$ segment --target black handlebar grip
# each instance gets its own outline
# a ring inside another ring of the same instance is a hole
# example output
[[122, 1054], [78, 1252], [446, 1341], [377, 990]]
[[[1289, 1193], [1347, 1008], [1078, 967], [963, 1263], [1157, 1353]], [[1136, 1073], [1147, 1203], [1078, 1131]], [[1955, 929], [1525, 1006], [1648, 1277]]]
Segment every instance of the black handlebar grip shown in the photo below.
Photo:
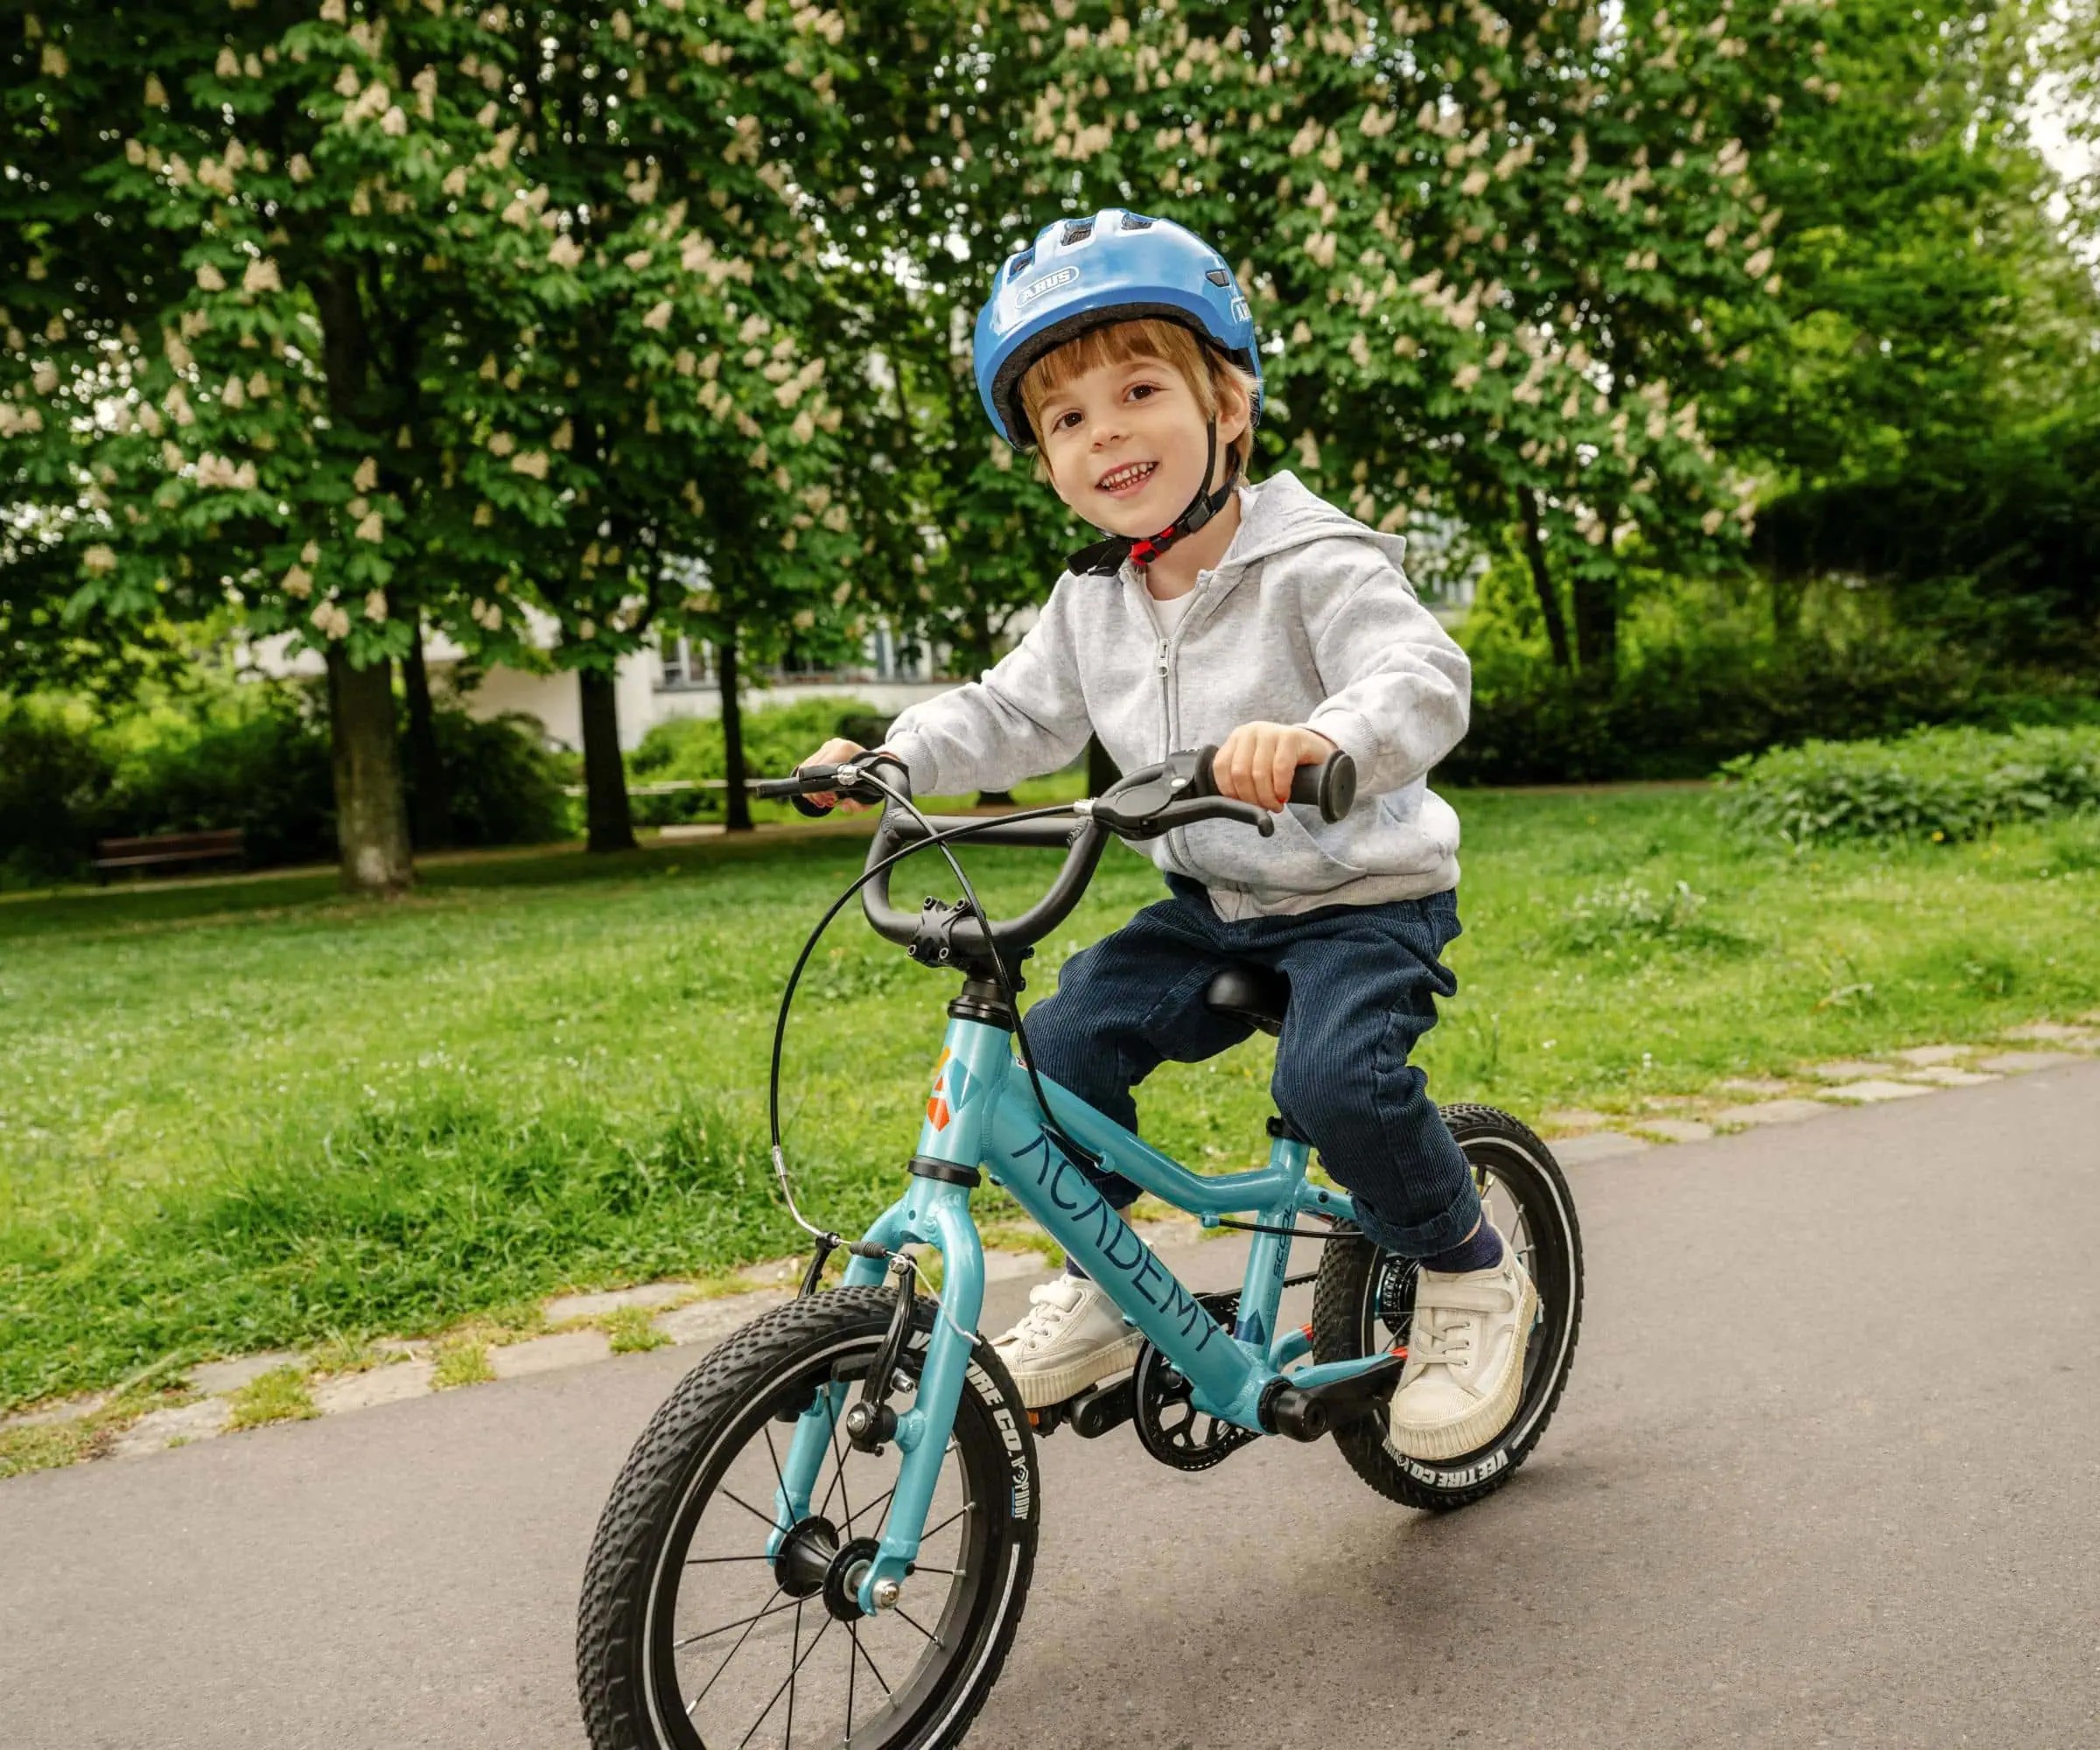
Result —
[[[1344, 818], [1352, 809], [1355, 797], [1356, 774], [1352, 756], [1338, 749], [1323, 764], [1301, 766], [1296, 771], [1288, 799], [1291, 803], [1318, 806], [1324, 820], [1332, 824]], [[1195, 771], [1187, 794], [1200, 796], [1217, 794], [1213, 766], [1217, 748], [1208, 745], [1195, 751]]]
[[1337, 822], [1350, 812], [1355, 798], [1356, 774], [1352, 756], [1338, 749], [1320, 766], [1301, 766], [1295, 773], [1289, 799], [1292, 802], [1318, 806], [1325, 822]]

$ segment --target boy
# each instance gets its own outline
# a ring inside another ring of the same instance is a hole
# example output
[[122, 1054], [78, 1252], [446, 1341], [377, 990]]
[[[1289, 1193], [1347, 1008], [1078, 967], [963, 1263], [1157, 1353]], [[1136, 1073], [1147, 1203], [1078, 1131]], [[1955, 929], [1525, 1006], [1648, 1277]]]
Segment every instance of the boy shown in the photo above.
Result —
[[[1138, 1120], [1130, 1089], [1162, 1060], [1199, 1061], [1247, 1037], [1248, 1026], [1208, 1010], [1201, 996], [1214, 972], [1239, 961], [1284, 971], [1292, 985], [1271, 1088], [1279, 1111], [1354, 1199], [1364, 1231], [1382, 1247], [1421, 1263], [1407, 1365], [1390, 1405], [1391, 1444], [1417, 1459], [1450, 1459], [1487, 1445], [1516, 1415], [1536, 1295], [1519, 1261], [1484, 1217], [1470, 1170], [1407, 1057], [1456, 984], [1438, 956], [1455, 934], [1458, 821], [1424, 776], [1463, 736], [1470, 690], [1467, 660], [1417, 599], [1398, 567], [1401, 548], [1312, 494], [1289, 472], [1242, 485], [1261, 407], [1260, 360], [1248, 309], [1222, 257], [1180, 226], [1112, 209], [1049, 226], [1004, 265], [976, 328], [976, 380], [993, 427], [1015, 447], [1031, 448], [1061, 499], [1108, 537], [1073, 557], [1036, 626], [984, 678], [905, 711], [886, 741], [920, 794], [1003, 788], [1074, 759], [1092, 732], [1124, 770], [1211, 742], [1219, 790], [1278, 815], [1269, 840], [1235, 822], [1203, 822], [1152, 843], [1172, 895], [1064, 964], [1057, 991], [1026, 1016], [1039, 1071], [1131, 1129]], [[1071, 1266], [996, 1343], [1029, 1407], [1054, 1404], [1132, 1364], [1139, 1342], [1105, 1292]], [[1285, 807], [1292, 772], [1339, 747], [1355, 760], [1360, 803], [1340, 823]], [[1125, 1208], [1138, 1187], [1112, 1175], [1100, 1188]], [[811, 757], [828, 764], [862, 750], [834, 739]]]

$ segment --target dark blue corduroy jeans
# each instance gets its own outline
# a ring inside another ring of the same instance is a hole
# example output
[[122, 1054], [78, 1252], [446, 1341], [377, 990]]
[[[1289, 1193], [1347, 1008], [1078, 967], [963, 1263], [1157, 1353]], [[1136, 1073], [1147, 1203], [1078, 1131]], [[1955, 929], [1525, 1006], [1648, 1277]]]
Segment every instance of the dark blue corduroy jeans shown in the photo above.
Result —
[[[1365, 1231], [1402, 1256], [1425, 1256], [1462, 1242], [1481, 1217], [1478, 1194], [1464, 1158], [1409, 1058], [1416, 1041], [1436, 1023], [1434, 998], [1455, 995], [1456, 981], [1439, 956], [1460, 931], [1454, 892], [1373, 906], [1337, 906], [1295, 915], [1220, 920], [1200, 884], [1170, 876], [1173, 897], [1143, 909], [1127, 925], [1065, 962], [1056, 992], [1026, 1014], [1027, 1043], [1041, 1072], [1129, 1129], [1138, 1129], [1132, 1088], [1164, 1060], [1200, 1061], [1250, 1036], [1250, 1027], [1207, 1008], [1202, 994], [1212, 976], [1230, 962], [1255, 962], [1285, 973], [1292, 988], [1270, 1088], [1279, 1112], [1292, 1132], [1314, 1145], [1331, 1176], [1353, 1195]], [[1138, 1189], [1119, 1175], [1104, 1175], [1099, 1188], [1117, 1207], [1134, 1200]]]

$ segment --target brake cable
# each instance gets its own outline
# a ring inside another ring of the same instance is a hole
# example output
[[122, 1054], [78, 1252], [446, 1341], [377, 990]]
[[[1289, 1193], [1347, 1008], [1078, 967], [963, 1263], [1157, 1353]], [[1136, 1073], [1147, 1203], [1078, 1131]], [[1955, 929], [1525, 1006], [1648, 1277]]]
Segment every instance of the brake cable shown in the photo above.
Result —
[[915, 804], [870, 774], [866, 779], [892, 799], [900, 801], [928, 833], [925, 838], [902, 846], [862, 872], [828, 908], [806, 941], [787, 981], [777, 1015], [771, 1056], [768, 1094], [770, 1156], [790, 1216], [819, 1246], [819, 1258], [811, 1274], [821, 1269], [822, 1256], [842, 1246], [856, 1256], [888, 1256], [888, 1250], [870, 1242], [850, 1240], [810, 1222], [800, 1209], [794, 1195], [784, 1156], [780, 1106], [780, 1085], [787, 1022], [799, 981], [822, 934], [842, 910], [872, 880], [909, 856], [933, 845], [939, 848], [961, 882], [969, 907], [984, 930], [1001, 991], [1014, 1016], [1017, 1036], [1046, 1127], [1067, 1150], [1093, 1165], [1099, 1159], [1070, 1140], [1051, 1116], [1022, 1032], [1016, 994], [991, 938], [990, 921], [945, 842], [970, 836], [1018, 821], [1047, 818], [1069, 812], [1068, 805], [1058, 804], [987, 818], [935, 831]]

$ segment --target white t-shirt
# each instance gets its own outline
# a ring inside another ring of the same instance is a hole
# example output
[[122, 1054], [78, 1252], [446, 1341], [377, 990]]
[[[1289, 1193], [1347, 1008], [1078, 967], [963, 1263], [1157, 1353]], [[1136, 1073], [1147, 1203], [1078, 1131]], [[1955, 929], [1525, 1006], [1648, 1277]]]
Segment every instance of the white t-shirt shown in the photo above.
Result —
[[1148, 595], [1149, 604], [1163, 640], [1171, 640], [1174, 631], [1185, 615], [1197, 592], [1193, 588], [1172, 598], [1162, 598]]

